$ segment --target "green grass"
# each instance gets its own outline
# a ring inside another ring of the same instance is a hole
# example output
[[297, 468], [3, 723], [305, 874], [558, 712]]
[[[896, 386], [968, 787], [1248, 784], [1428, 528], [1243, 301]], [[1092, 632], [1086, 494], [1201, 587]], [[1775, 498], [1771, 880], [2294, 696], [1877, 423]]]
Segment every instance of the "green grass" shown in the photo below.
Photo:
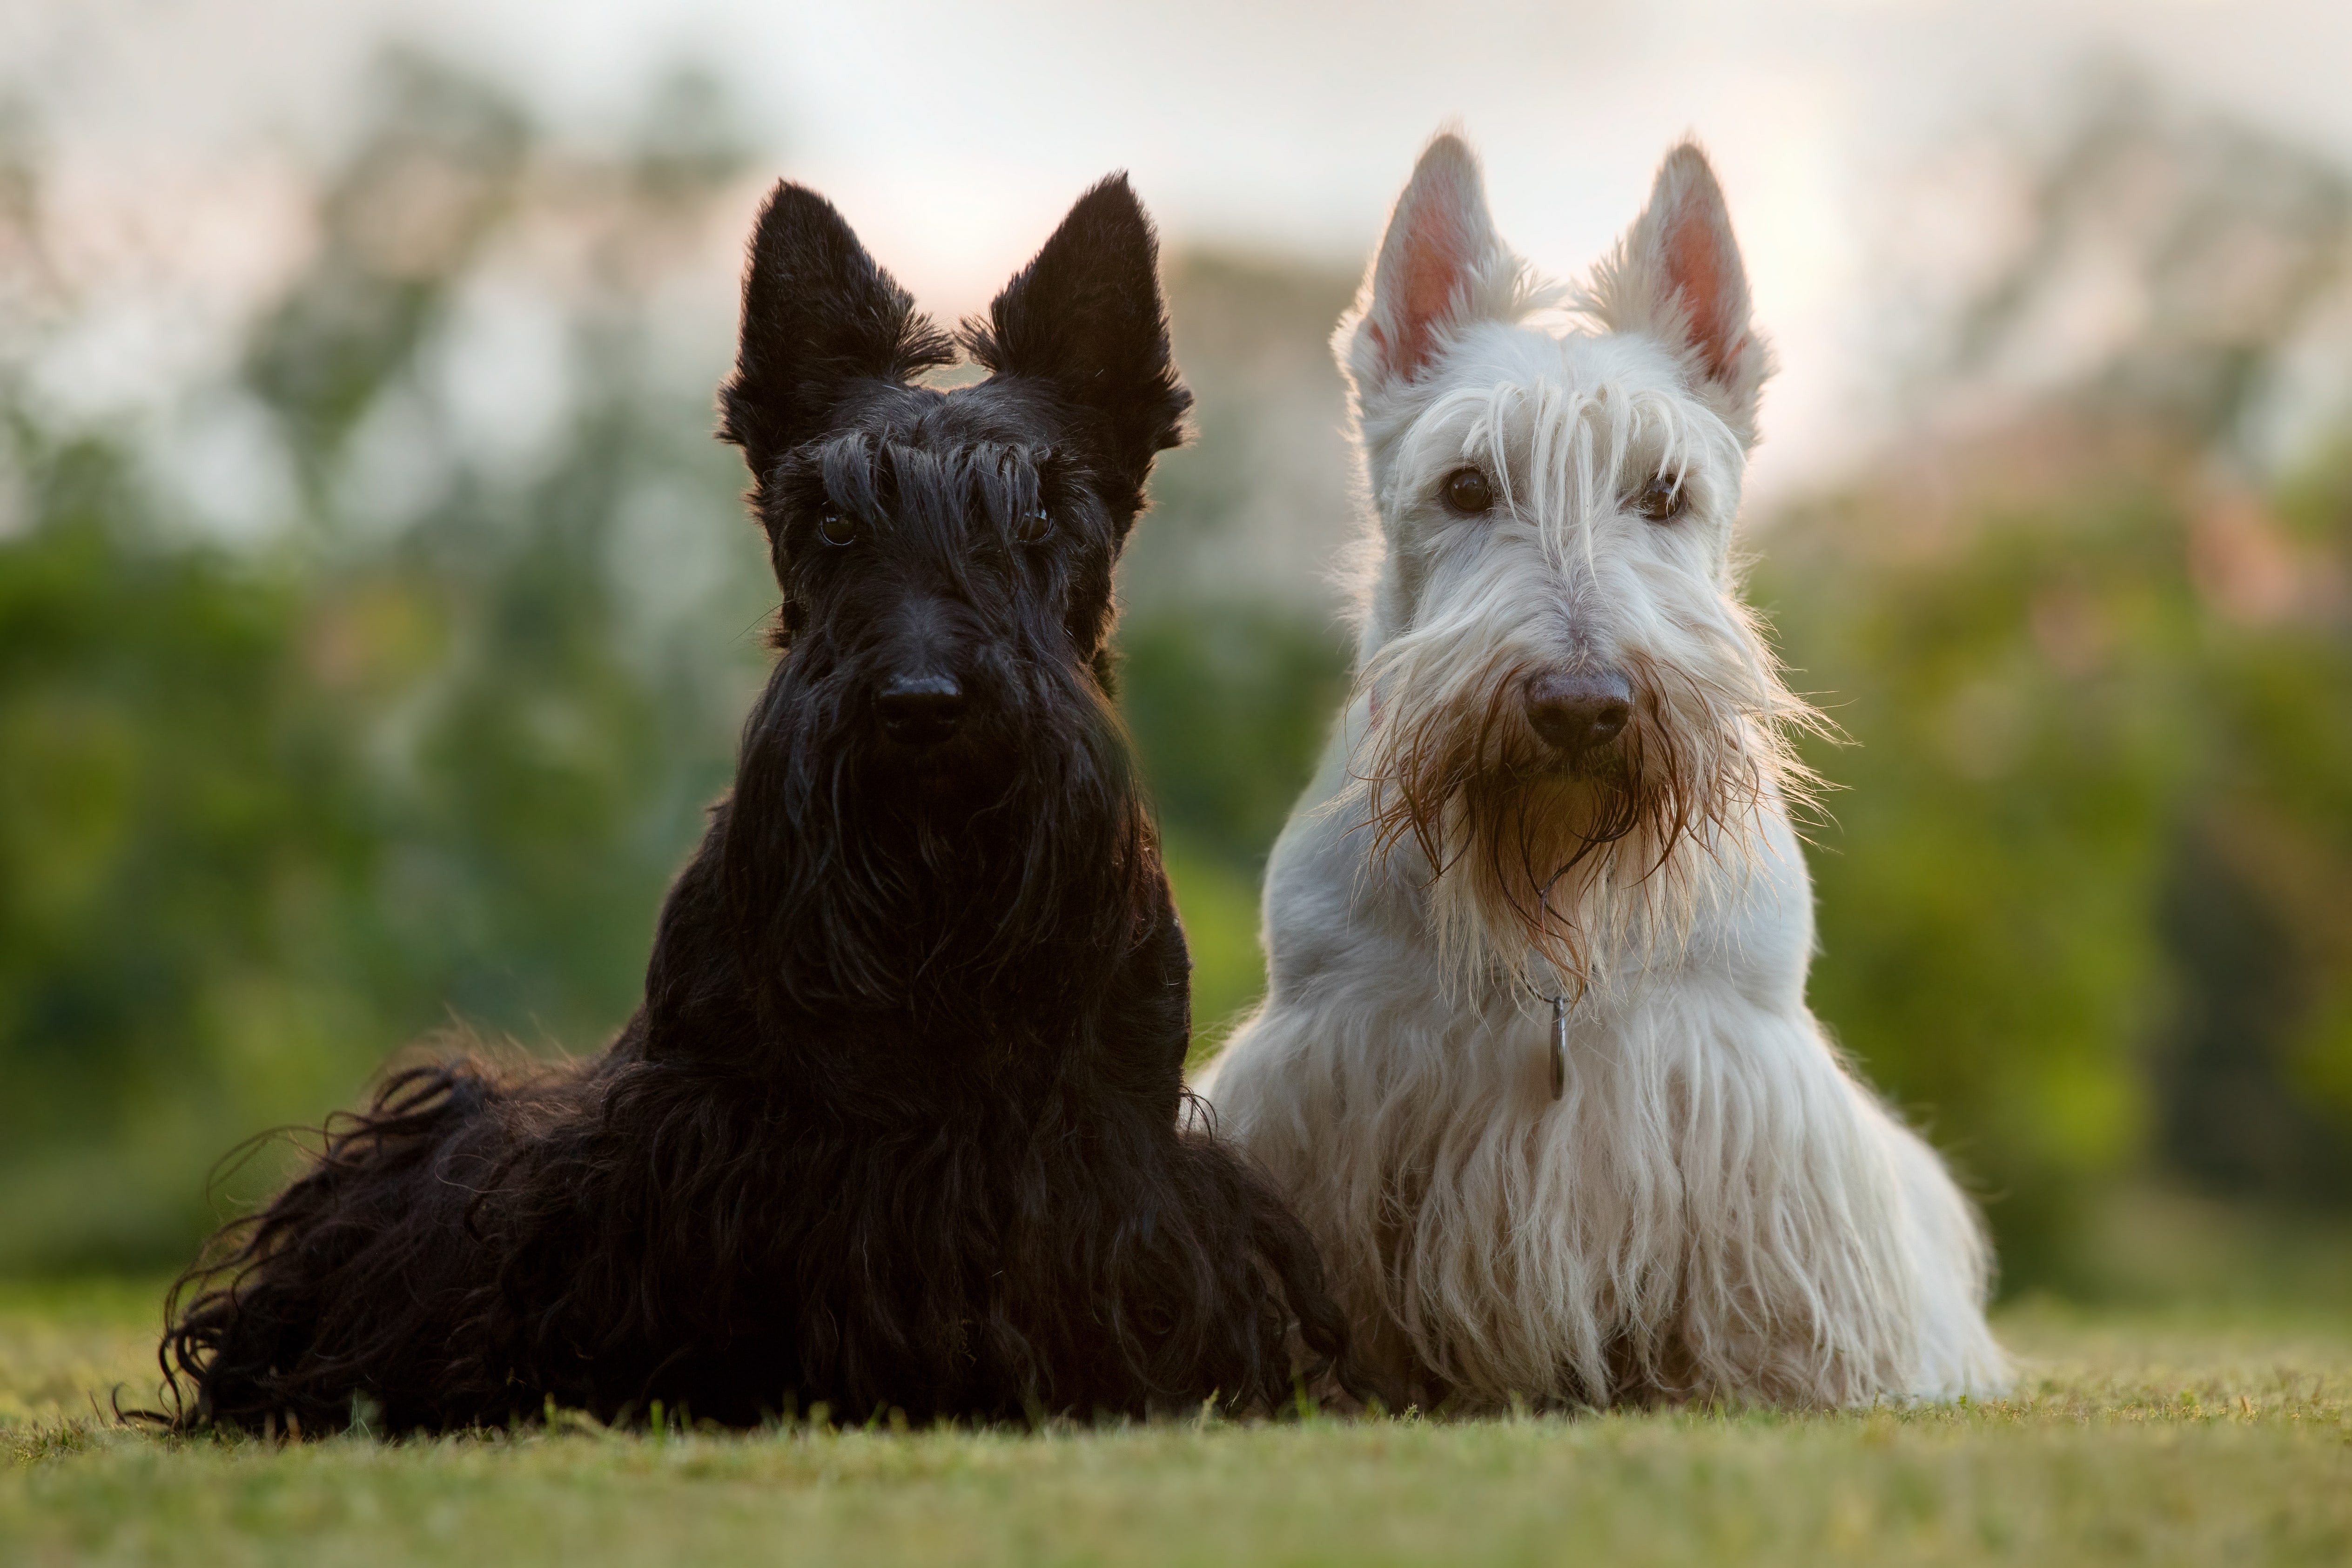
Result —
[[349, 1438], [291, 1447], [252, 1441], [168, 1441], [115, 1428], [94, 1415], [88, 1394], [122, 1381], [143, 1392], [157, 1290], [108, 1284], [0, 1289], [0, 1563], [2315, 1563], [2352, 1559], [2352, 1323], [2303, 1316], [2095, 1315], [2046, 1304], [2007, 1314], [2001, 1327], [2031, 1369], [2017, 1398], [1993, 1405], [1832, 1415], [1686, 1413], [1459, 1423], [1423, 1421], [1165, 1424], [1093, 1433], [837, 1432], [620, 1436], [590, 1428], [398, 1444]]

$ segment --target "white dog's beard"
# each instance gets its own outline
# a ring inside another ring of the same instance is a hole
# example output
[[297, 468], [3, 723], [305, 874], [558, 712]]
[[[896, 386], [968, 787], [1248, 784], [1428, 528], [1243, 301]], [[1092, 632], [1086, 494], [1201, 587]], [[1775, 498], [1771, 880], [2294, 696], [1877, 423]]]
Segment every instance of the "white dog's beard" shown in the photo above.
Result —
[[1394, 689], [1378, 694], [1371, 726], [1355, 756], [1353, 798], [1376, 862], [1410, 839], [1434, 873], [1426, 891], [1429, 921], [1448, 977], [1471, 984], [1501, 973], [1541, 991], [1580, 993], [1624, 960], [1679, 946], [1708, 890], [1739, 876], [1760, 835], [1768, 800], [1801, 793], [1809, 775], [1791, 755], [1769, 707], [1680, 673], [1624, 660], [1634, 695], [1633, 719], [1611, 745], [1570, 769], [1526, 723], [1521, 691], [1527, 670], [1500, 665], [1431, 701]]

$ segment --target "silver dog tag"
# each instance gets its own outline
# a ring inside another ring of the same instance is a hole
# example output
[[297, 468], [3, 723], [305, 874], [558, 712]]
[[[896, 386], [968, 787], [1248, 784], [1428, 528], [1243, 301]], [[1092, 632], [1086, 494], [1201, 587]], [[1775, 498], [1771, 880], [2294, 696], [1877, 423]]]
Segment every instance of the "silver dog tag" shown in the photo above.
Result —
[[1552, 998], [1552, 1031], [1550, 1046], [1549, 1074], [1551, 1098], [1558, 1102], [1564, 1095], [1568, 1046], [1567, 997], [1563, 994]]

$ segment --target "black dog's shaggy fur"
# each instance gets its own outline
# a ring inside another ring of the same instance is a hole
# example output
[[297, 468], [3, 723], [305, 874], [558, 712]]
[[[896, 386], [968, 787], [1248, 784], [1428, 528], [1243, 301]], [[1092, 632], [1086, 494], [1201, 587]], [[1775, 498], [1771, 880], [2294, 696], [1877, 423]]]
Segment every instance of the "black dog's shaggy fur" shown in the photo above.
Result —
[[745, 730], [735, 787], [664, 908], [642, 1007], [603, 1058], [574, 1067], [504, 1070], [468, 1059], [395, 1076], [368, 1111], [331, 1125], [317, 1163], [260, 1214], [226, 1231], [186, 1281], [163, 1352], [178, 1424], [327, 1433], [362, 1411], [389, 1429], [443, 1428], [536, 1415], [550, 1400], [610, 1419], [641, 1417], [654, 1401], [735, 1425], [824, 1401], [838, 1416], [1030, 1418], [1226, 1405], [1267, 1409], [1342, 1354], [1344, 1327], [1306, 1232], [1227, 1147], [1179, 1129], [1190, 963], [1107, 690], [1112, 573], [1156, 452], [1175, 443], [1189, 398], [1171, 367], [1151, 228], [1122, 177], [1094, 189], [963, 340], [992, 378], [950, 394], [908, 383], [954, 352], [820, 196], [783, 184], [762, 212], [749, 263], [739, 371], [723, 390], [723, 435], [744, 448], [782, 595], [778, 665]]

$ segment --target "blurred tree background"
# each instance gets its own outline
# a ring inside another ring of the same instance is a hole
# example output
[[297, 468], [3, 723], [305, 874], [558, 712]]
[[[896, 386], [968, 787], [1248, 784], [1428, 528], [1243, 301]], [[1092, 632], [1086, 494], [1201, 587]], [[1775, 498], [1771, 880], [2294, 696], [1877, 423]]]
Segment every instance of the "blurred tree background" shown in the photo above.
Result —
[[[381, 67], [362, 134], [299, 192], [300, 259], [237, 326], [235, 350], [151, 420], [79, 415], [56, 378], [105, 313], [56, 254], [37, 125], [8, 132], [0, 195], [0, 1271], [169, 1265], [280, 1167], [267, 1157], [208, 1196], [205, 1173], [238, 1139], [351, 1102], [392, 1053], [451, 1029], [541, 1049], [593, 1050], [634, 1005], [658, 899], [728, 773], [772, 596], [735, 455], [709, 434], [731, 328], [696, 264], [739, 243], [761, 184], [710, 84], [681, 73], [650, 97], [635, 136], [600, 152], [549, 136], [499, 89], [414, 56]], [[1753, 582], [1792, 668], [1850, 737], [1811, 759], [1841, 787], [1815, 834], [1822, 943], [1814, 1001], [1845, 1044], [1987, 1195], [2012, 1288], [2103, 1289], [2094, 1240], [2110, 1194], [2158, 1178], [2263, 1212], [2352, 1208], [2352, 178], [2323, 160], [2120, 89], [2087, 108], [2065, 138], [2016, 153], [2020, 243], [1981, 279], [1911, 376], [1910, 437], [1835, 490], [1750, 521], [1764, 561]], [[1123, 701], [1153, 787], [1194, 950], [1202, 1051], [1257, 992], [1256, 878], [1346, 682], [1330, 572], [1353, 527], [1339, 384], [1324, 344], [1354, 277], [1286, 262], [1195, 253], [1169, 261], [1178, 357], [1199, 396], [1199, 441], [1165, 459], [1125, 577]], [[2102, 333], [2061, 332], [2088, 292], [2107, 302]]]
[[[311, 195], [310, 257], [252, 319], [226, 373], [188, 393], [184, 420], [232, 471], [209, 500], [176, 461], [171, 432], [49, 423], [37, 374], [81, 305], [46, 253], [37, 164], [20, 142], [4, 235], [16, 335], [1, 395], [10, 535], [0, 551], [0, 1263], [20, 1268], [173, 1258], [212, 1218], [203, 1173], [237, 1139], [352, 1100], [391, 1051], [430, 1031], [460, 1027], [535, 1047], [591, 1050], [634, 1005], [658, 898], [729, 768], [731, 731], [760, 674], [763, 562], [740, 518], [738, 463], [710, 438], [709, 367], [664, 363], [668, 287], [733, 190], [740, 158], [705, 83], [682, 76], [657, 93], [633, 147], [601, 158], [548, 145], [499, 92], [423, 59], [395, 57], [382, 68], [365, 134]], [[280, 513], [266, 534], [224, 541], [205, 506]], [[275, 1173], [264, 1159], [231, 1201]]]
[[1857, 482], [1778, 520], [1757, 584], [1801, 686], [1818, 694], [1855, 744], [1813, 748], [1812, 761], [1839, 785], [1813, 858], [1822, 933], [1813, 1003], [1879, 1082], [1927, 1123], [1988, 1195], [2011, 1282], [2096, 1288], [2084, 1243], [2091, 1212], [2116, 1177], [2152, 1167], [2221, 1196], [2327, 1210], [2352, 1196], [2352, 177], [2321, 159], [2171, 106], [2122, 77], [2096, 85], [2082, 120], [2018, 180], [2023, 244], [1977, 289], [1924, 379], [1920, 433]]

